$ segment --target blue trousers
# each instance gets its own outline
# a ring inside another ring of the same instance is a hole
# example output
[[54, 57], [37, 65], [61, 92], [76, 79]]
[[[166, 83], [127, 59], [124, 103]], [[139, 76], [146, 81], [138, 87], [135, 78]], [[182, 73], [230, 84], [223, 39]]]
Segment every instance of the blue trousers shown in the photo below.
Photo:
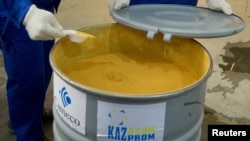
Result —
[[54, 41], [32, 41], [29, 37], [24, 27], [18, 28], [10, 21], [0, 15], [0, 32], [1, 36], [0, 46], [3, 54], [5, 66], [6, 73], [8, 78], [7, 83], [7, 96], [10, 120], [12, 124], [14, 130], [17, 137], [17, 141], [38, 141], [41, 137], [43, 133], [42, 118], [42, 112], [44, 105], [46, 91], [49, 84], [51, 78], [52, 70], [49, 63], [49, 56], [50, 50], [54, 43]]

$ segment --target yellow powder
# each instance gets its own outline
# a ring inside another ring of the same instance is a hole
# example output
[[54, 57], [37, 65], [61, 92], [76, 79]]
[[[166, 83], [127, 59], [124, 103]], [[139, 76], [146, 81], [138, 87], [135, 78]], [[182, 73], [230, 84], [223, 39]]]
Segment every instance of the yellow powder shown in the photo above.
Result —
[[126, 94], [143, 94], [164, 93], [175, 90], [180, 89], [192, 83], [196, 80], [197, 76], [193, 76], [190, 74], [195, 74], [189, 72], [190, 69], [185, 68], [175, 63], [159, 57], [150, 56], [143, 54], [135, 54], [131, 53], [113, 53], [101, 55], [95, 57], [79, 60], [72, 63], [64, 68], [63, 71], [70, 78], [83, 84], [88, 86], [107, 91]]

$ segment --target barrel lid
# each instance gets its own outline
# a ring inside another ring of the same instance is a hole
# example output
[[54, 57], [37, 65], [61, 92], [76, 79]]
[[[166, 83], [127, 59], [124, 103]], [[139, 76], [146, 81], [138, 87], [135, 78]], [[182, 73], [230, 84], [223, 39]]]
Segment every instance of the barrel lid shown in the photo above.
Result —
[[209, 9], [200, 7], [179, 5], [167, 4], [142, 4], [138, 5], [133, 5], [122, 9], [118, 11], [112, 11], [111, 14], [112, 18], [119, 23], [130, 27], [142, 30], [147, 31], [147, 38], [153, 39], [155, 34], [159, 32], [164, 34], [163, 41], [170, 41], [173, 35], [186, 37], [193, 38], [205, 38], [220, 37], [232, 35], [242, 31], [246, 25], [242, 18], [238, 16], [233, 14], [229, 16], [221, 12], [217, 12]]

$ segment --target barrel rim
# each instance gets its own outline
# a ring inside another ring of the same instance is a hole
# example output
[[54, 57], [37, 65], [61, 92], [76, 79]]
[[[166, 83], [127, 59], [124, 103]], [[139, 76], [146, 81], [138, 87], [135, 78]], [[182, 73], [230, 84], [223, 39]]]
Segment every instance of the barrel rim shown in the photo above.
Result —
[[[57, 65], [54, 63], [53, 58], [53, 53], [58, 43], [58, 42], [63, 39], [59, 39], [51, 49], [49, 58], [51, 66], [53, 70], [60, 78], [73, 87], [81, 91], [82, 91], [83, 89], [84, 93], [93, 94], [93, 95], [106, 97], [113, 98], [132, 99], [137, 100], [156, 99], [162, 98], [166, 98], [175, 97], [193, 89], [198, 86], [209, 78], [212, 73], [213, 67], [213, 62], [211, 54], [209, 52], [201, 43], [194, 39], [191, 40], [195, 41], [197, 44], [201, 45], [200, 46], [208, 56], [209, 60], [209, 67], [202, 77], [201, 77], [196, 81], [180, 89], [175, 90], [164, 93], [155, 93], [148, 95], [150, 94], [137, 94], [125, 93], [127, 94], [118, 93], [102, 90], [85, 85], [73, 80], [68, 78], [65, 74], [56, 67]], [[94, 27], [96, 26], [91, 26]]]

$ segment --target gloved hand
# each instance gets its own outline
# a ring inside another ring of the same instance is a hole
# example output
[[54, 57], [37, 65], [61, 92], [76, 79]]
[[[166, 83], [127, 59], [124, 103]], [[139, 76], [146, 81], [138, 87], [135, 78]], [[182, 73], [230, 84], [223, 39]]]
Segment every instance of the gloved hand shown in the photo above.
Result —
[[112, 11], [114, 10], [115, 11], [119, 10], [125, 7], [129, 6], [130, 2], [130, 0], [111, 0], [109, 4], [109, 10]]
[[223, 11], [225, 14], [230, 15], [233, 13], [232, 10], [231, 5], [224, 0], [206, 0], [207, 2], [208, 8], [212, 9], [213, 10], [219, 11]]
[[23, 21], [23, 25], [24, 25], [31, 39], [36, 40], [52, 40], [56, 38], [60, 38], [66, 35], [62, 32], [62, 27], [58, 22], [54, 16], [53, 14], [48, 11], [37, 8], [35, 5], [32, 5], [26, 15]]

